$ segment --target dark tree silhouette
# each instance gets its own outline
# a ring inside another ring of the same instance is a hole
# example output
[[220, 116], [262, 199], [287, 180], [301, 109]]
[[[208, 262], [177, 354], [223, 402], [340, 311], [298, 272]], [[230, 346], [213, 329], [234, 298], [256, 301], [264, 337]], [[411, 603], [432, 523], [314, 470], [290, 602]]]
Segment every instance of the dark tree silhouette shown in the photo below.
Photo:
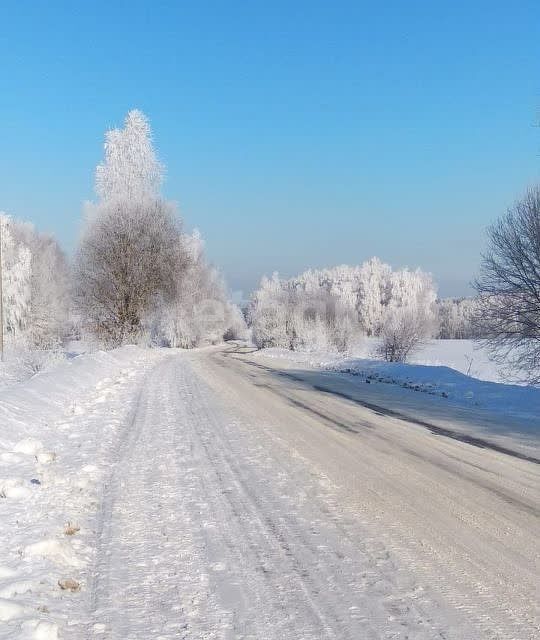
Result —
[[497, 362], [507, 364], [516, 372], [516, 377], [531, 384], [540, 384], [540, 188], [536, 187], [528, 191], [523, 199], [518, 202], [488, 230], [488, 249], [482, 258], [480, 275], [474, 284], [479, 296], [479, 306], [476, 316], [477, 329]]

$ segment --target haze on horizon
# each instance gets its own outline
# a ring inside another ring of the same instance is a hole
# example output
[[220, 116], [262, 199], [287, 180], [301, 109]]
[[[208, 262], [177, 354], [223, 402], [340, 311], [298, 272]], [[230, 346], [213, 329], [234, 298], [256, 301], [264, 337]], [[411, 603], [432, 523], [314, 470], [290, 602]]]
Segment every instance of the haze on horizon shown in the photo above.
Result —
[[2, 136], [0, 209], [54, 233], [69, 252], [77, 241], [83, 201], [93, 198], [94, 168], [101, 157], [104, 131], [121, 123], [126, 111], [137, 106], [150, 117], [157, 149], [167, 167], [166, 196], [177, 201], [187, 226], [202, 229], [210, 259], [223, 270], [231, 289], [250, 293], [264, 273], [295, 274], [312, 267], [359, 263], [374, 255], [395, 266], [418, 266], [434, 275], [442, 295], [466, 295], [484, 245], [484, 229], [538, 179], [538, 114], [540, 42], [540, 6], [526, 1], [513, 8], [502, 2], [453, 3], [452, 7], [435, 7], [427, 1], [410, 2], [406, 13], [398, 2], [380, 8], [347, 1], [331, 7], [302, 1], [293, 6], [279, 1], [270, 7], [234, 6], [219, 1], [209, 8], [139, 3], [78, 7], [62, 2], [4, 7], [0, 40], [0, 112]]

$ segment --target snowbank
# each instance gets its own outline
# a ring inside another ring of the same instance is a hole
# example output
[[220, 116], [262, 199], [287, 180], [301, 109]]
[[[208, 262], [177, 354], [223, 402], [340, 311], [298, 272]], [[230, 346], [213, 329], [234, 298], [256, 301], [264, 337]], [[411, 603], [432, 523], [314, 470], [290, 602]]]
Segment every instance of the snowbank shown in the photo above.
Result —
[[[282, 349], [271, 348], [258, 351], [257, 356], [282, 359], [306, 367], [351, 374], [365, 381], [392, 384], [415, 391], [441, 397], [450, 402], [462, 406], [481, 408], [502, 415], [506, 415], [528, 420], [540, 426], [540, 389], [483, 380], [467, 375], [449, 366], [409, 363], [390, 363], [365, 357], [345, 357], [334, 354], [293, 352]], [[468, 367], [468, 360], [464, 355], [470, 350], [476, 354], [479, 365], [486, 356], [485, 353], [474, 351], [472, 341], [444, 340], [429, 342], [424, 351], [433, 362], [460, 362], [462, 368]], [[491, 363], [483, 368], [484, 376], [497, 378], [499, 375]], [[367, 342], [366, 354], [374, 344]], [[422, 360], [422, 351], [416, 355], [416, 360]], [[474, 360], [470, 370], [474, 371]]]
[[[501, 370], [489, 357], [488, 351], [476, 341], [468, 339], [445, 339], [437, 340], [433, 339], [424, 343], [413, 353], [409, 359], [410, 364], [445, 366], [472, 377], [485, 381], [508, 383], [512, 382], [507, 372]], [[352, 351], [351, 356], [363, 359], [375, 359], [376, 348], [380, 342], [379, 338], [372, 338], [364, 337], [359, 345]]]
[[92, 559], [94, 528], [91, 523], [96, 511], [103, 481], [107, 476], [118, 433], [130, 408], [126, 398], [133, 396], [133, 383], [160, 354], [133, 347], [124, 347], [113, 351], [81, 355], [0, 392], [0, 574], [0, 640], [10, 638], [54, 640], [63, 626], [72, 623], [70, 614], [88, 578], [85, 571]]
[[431, 340], [425, 343], [410, 359], [411, 364], [446, 366], [459, 372], [483, 381], [507, 383], [511, 382], [508, 377], [490, 358], [486, 349], [473, 340], [464, 339], [460, 340]]
[[0, 447], [5, 447], [27, 434], [34, 435], [66, 412], [76, 413], [78, 400], [97, 387], [106, 383], [108, 378], [119, 374], [123, 367], [133, 364], [136, 360], [144, 357], [145, 351], [135, 346], [127, 346], [109, 352], [101, 351], [86, 355], [80, 355], [51, 369], [37, 374], [30, 379], [0, 392]]

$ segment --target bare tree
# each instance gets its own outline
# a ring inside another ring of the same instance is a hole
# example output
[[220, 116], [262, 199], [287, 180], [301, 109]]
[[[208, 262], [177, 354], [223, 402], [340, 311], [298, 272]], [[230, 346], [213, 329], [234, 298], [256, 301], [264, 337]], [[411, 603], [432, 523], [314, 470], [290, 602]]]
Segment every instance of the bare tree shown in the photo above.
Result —
[[484, 341], [491, 350], [493, 357], [497, 362], [509, 365], [518, 379], [534, 384], [540, 383], [540, 187], [528, 191], [523, 199], [518, 202], [488, 230], [488, 251], [483, 255], [480, 275], [474, 284], [479, 296], [479, 306], [475, 319], [479, 335], [486, 337]]
[[102, 205], [99, 214], [89, 225], [82, 239], [75, 261], [75, 298], [83, 318], [87, 319], [92, 332], [107, 343], [115, 345], [139, 339], [145, 328], [145, 322], [158, 305], [166, 303], [176, 295], [176, 282], [186, 260], [182, 245], [179, 224], [170, 205], [160, 200], [142, 200], [137, 202], [118, 201]]

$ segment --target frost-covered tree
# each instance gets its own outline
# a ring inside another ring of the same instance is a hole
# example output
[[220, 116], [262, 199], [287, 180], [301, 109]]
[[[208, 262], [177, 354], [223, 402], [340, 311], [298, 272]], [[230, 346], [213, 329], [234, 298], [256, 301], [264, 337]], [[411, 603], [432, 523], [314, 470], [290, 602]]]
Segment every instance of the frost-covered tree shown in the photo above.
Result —
[[29, 248], [15, 239], [14, 232], [14, 221], [5, 214], [0, 214], [0, 218], [2, 245], [2, 269], [3, 315], [4, 328], [8, 340], [17, 336], [26, 330], [29, 320], [31, 293], [31, 253]]
[[417, 331], [424, 336], [431, 332], [434, 325], [433, 305], [436, 295], [431, 277], [419, 270], [413, 271], [406, 270], [394, 271], [379, 260], [374, 258], [360, 266], [343, 265], [324, 270], [311, 270], [287, 280], [281, 279], [276, 273], [269, 279], [264, 277], [259, 288], [252, 297], [249, 314], [255, 344], [260, 347], [271, 346], [303, 350], [322, 349], [346, 351], [354, 345], [360, 334], [379, 335], [391, 317], [396, 318], [400, 315], [415, 318]]
[[294, 327], [293, 308], [290, 296], [278, 274], [274, 273], [271, 278], [263, 277], [259, 288], [253, 295], [249, 311], [249, 316], [252, 329], [253, 340], [259, 348], [274, 347], [280, 347], [289, 349], [293, 348], [293, 343], [295, 331]]
[[69, 280], [70, 276], [65, 256], [54, 238], [45, 234], [39, 234], [35, 239], [31, 263], [31, 300], [29, 330], [32, 344], [45, 348], [58, 344], [64, 336], [69, 313]]
[[422, 318], [415, 313], [411, 307], [404, 307], [390, 306], [385, 310], [380, 333], [380, 341], [375, 351], [378, 356], [389, 362], [405, 362], [426, 336], [426, 326]]
[[268, 347], [280, 347], [295, 350], [347, 350], [358, 333], [354, 307], [341, 299], [338, 294], [332, 292], [327, 280], [328, 274], [311, 271], [289, 280], [281, 280], [276, 272], [271, 278], [263, 277], [259, 290], [253, 295], [249, 311], [249, 317], [252, 328], [252, 334], [255, 344], [261, 348]]
[[227, 326], [223, 335], [225, 340], [249, 340], [250, 334], [243, 311], [238, 305], [228, 301]]
[[28, 323], [28, 337], [31, 343], [37, 347], [46, 348], [59, 343], [64, 336], [69, 310], [69, 274], [66, 258], [53, 236], [37, 232], [31, 224], [16, 221], [13, 226], [13, 234], [17, 241], [28, 248], [31, 254], [30, 301]]
[[404, 362], [415, 349], [419, 347], [423, 340], [432, 335], [436, 326], [435, 306], [436, 296], [436, 290], [431, 276], [418, 269], [414, 271], [404, 269], [391, 273], [390, 284], [390, 294], [388, 302], [383, 311], [380, 332], [381, 341], [378, 353], [387, 360]]
[[356, 306], [361, 327], [367, 336], [377, 335], [380, 331], [382, 324], [384, 309], [388, 304], [392, 294], [392, 268], [374, 256], [359, 268], [358, 278], [359, 282]]
[[206, 343], [217, 343], [225, 339], [246, 338], [246, 326], [242, 315], [238, 308], [229, 301], [223, 279], [218, 271], [207, 263], [204, 253], [204, 243], [197, 229], [193, 234], [182, 234], [180, 242], [185, 260], [184, 268], [178, 272], [175, 284], [175, 295], [169, 303], [161, 308], [155, 316], [153, 331], [154, 340], [172, 347], [191, 348]]
[[101, 201], [119, 200], [138, 201], [158, 198], [164, 175], [164, 169], [158, 158], [153, 146], [151, 130], [148, 120], [140, 110], [132, 110], [126, 115], [123, 129], [113, 129], [107, 132], [104, 146], [105, 154], [104, 162], [98, 165], [96, 171], [96, 191]]
[[389, 298], [386, 307], [389, 308], [408, 308], [416, 315], [421, 317], [427, 328], [427, 333], [433, 330], [435, 325], [435, 303], [437, 295], [435, 286], [431, 275], [418, 269], [414, 271], [407, 269], [404, 269], [392, 272], [390, 280], [391, 285]]
[[473, 320], [476, 312], [477, 302], [475, 298], [446, 298], [437, 300], [436, 309], [437, 323], [438, 325], [437, 338], [444, 339], [467, 339], [474, 338], [478, 335]]
[[75, 299], [85, 327], [104, 342], [115, 345], [135, 341], [150, 341], [171, 346], [193, 347], [203, 343], [222, 340], [224, 333], [238, 329], [238, 315], [228, 300], [221, 275], [206, 262], [200, 235], [184, 233], [175, 207], [161, 197], [160, 192], [164, 171], [154, 149], [148, 120], [139, 110], [129, 112], [122, 129], [115, 129], [106, 133], [105, 160], [96, 170], [97, 203], [86, 205], [86, 225], [75, 261]]
[[116, 345], [139, 340], [146, 333], [148, 316], [159, 306], [172, 300], [175, 294], [175, 281], [185, 261], [179, 241], [180, 229], [173, 210], [161, 201], [115, 200], [101, 206], [100, 215], [85, 229], [75, 260], [75, 300], [92, 333], [108, 344]]
[[68, 314], [68, 272], [65, 257], [55, 239], [51, 236], [37, 232], [32, 225], [14, 219], [0, 213], [0, 224], [2, 224], [2, 251], [3, 273], [4, 321], [8, 340], [24, 340], [29, 347], [48, 348], [58, 343], [63, 338]]

